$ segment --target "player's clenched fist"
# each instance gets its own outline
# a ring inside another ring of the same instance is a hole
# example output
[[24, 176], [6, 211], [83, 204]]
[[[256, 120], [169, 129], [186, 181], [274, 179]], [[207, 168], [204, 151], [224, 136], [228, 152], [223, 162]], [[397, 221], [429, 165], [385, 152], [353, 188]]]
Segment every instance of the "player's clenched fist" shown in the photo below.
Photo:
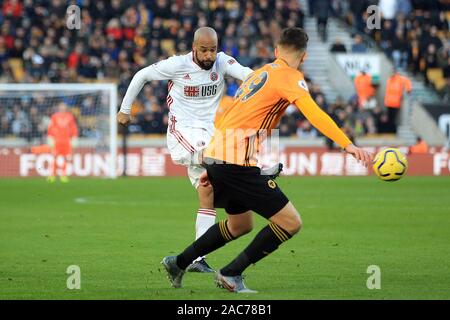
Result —
[[131, 119], [129, 114], [121, 113], [123, 112], [118, 112], [117, 116], [117, 120], [119, 123], [123, 125], [127, 125], [130, 121]]

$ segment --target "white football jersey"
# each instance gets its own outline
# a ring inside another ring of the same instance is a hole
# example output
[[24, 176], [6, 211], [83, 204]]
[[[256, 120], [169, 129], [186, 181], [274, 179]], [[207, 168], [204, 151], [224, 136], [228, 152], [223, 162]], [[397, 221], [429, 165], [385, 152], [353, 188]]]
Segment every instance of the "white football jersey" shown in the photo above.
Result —
[[216, 60], [210, 70], [205, 70], [199, 67], [193, 60], [193, 54], [191, 51], [188, 55], [173, 56], [167, 59], [160, 61], [141, 70], [134, 76], [126, 93], [121, 106], [121, 111], [128, 114], [130, 113], [132, 103], [145, 83], [145, 82], [155, 80], [169, 80], [168, 85], [168, 93], [166, 101], [170, 111], [169, 116], [170, 119], [175, 119], [178, 125], [203, 128], [210, 130], [214, 127], [214, 120], [215, 114], [223, 93], [225, 82], [224, 76], [228, 75], [243, 81], [249, 74], [253, 72], [250, 68], [241, 66], [233, 57], [229, 56], [222, 52], [218, 52]]

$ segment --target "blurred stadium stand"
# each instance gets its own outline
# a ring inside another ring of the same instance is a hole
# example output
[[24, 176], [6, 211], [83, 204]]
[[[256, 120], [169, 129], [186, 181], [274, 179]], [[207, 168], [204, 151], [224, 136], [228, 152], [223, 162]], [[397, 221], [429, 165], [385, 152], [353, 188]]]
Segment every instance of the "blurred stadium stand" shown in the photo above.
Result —
[[[241, 64], [256, 68], [273, 59], [273, 44], [283, 27], [304, 26], [310, 37], [308, 59], [304, 69], [310, 91], [317, 103], [329, 113], [348, 134], [354, 137], [384, 137], [385, 111], [381, 101], [369, 111], [361, 109], [355, 96], [344, 99], [344, 93], [333, 85], [327, 62], [333, 52], [382, 52], [388, 60], [413, 81], [413, 100], [430, 103], [441, 101], [450, 105], [450, 55], [449, 32], [450, 6], [445, 0], [341, 0], [264, 0], [258, 1], [236, 0], [176, 0], [128, 0], [81, 0], [69, 2], [81, 6], [82, 14], [81, 29], [76, 31], [67, 29], [65, 18], [68, 2], [60, 0], [0, 0], [0, 82], [12, 83], [17, 82], [31, 83], [42, 82], [68, 83], [73, 82], [114, 82], [118, 84], [120, 102], [133, 75], [141, 68], [177, 53], [190, 52], [193, 33], [198, 26], [213, 26], [219, 34], [220, 49], [235, 57]], [[167, 125], [167, 108], [165, 104], [167, 85], [163, 82], [152, 82], [145, 86], [133, 108], [134, 121], [129, 128], [130, 133], [137, 137], [149, 134], [159, 136], [164, 135]], [[9, 136], [24, 137], [20, 128], [34, 127], [37, 135], [43, 135], [46, 129], [45, 120], [52, 110], [36, 110], [20, 104], [19, 99], [17, 104], [8, 107], [0, 113], [0, 137]], [[319, 135], [295, 108], [289, 108], [280, 125], [280, 134], [285, 137], [296, 136], [306, 140]], [[379, 5], [382, 13], [381, 30], [369, 30], [366, 26], [366, 8], [373, 3]], [[89, 101], [80, 101], [76, 116], [82, 132], [89, 132]], [[229, 78], [226, 95], [232, 96], [239, 85]], [[317, 29], [317, 22], [326, 23], [326, 29]]]

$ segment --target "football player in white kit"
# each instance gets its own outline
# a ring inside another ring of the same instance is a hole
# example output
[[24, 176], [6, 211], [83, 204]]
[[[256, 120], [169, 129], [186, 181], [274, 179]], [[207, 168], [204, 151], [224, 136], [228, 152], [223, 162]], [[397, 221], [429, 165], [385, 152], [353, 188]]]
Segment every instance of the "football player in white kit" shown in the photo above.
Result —
[[[192, 184], [196, 188], [199, 199], [199, 207], [196, 220], [196, 239], [205, 233], [209, 228], [215, 224], [216, 212], [214, 206], [214, 199], [212, 187], [204, 187], [199, 185], [199, 177], [205, 170], [201, 165], [201, 152], [209, 143], [214, 130], [214, 118], [224, 90], [225, 82], [224, 77], [228, 75], [242, 81], [254, 70], [242, 66], [232, 57], [222, 52], [217, 53], [218, 41], [217, 35], [214, 29], [207, 27], [202, 27], [195, 31], [192, 52], [185, 55], [173, 56], [142, 69], [135, 74], [126, 92], [117, 117], [119, 123], [126, 124], [130, 121], [130, 110], [133, 102], [146, 82], [154, 80], [168, 80], [168, 94], [166, 100], [169, 110], [169, 119], [167, 135], [167, 145], [173, 161], [188, 168], [188, 175]], [[193, 272], [215, 272], [202, 257], [192, 263], [187, 270]]]

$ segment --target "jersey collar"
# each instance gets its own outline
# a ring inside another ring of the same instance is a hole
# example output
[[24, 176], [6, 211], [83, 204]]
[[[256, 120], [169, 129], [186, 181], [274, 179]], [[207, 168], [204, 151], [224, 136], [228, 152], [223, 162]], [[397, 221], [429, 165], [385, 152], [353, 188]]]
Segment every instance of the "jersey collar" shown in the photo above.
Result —
[[283, 65], [289, 67], [288, 63], [283, 59], [279, 58], [278, 58], [273, 62], [280, 65]]

